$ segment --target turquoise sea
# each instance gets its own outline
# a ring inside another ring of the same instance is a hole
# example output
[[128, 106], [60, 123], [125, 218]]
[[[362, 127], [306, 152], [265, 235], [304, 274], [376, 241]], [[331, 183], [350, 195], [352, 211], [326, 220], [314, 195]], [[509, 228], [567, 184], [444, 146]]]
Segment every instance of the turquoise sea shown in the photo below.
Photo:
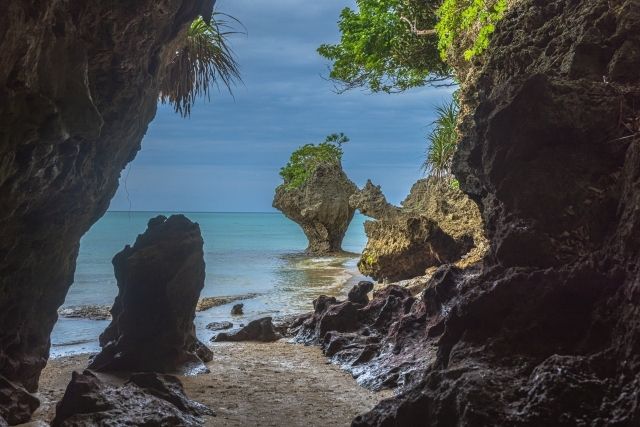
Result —
[[[363, 278], [357, 271], [356, 261], [366, 242], [363, 225], [366, 218], [358, 214], [354, 217], [343, 243], [343, 249], [355, 255], [336, 257], [309, 257], [304, 254], [307, 242], [300, 228], [280, 213], [185, 213], [191, 220], [199, 223], [203, 235], [206, 267], [206, 282], [201, 297], [258, 294], [253, 298], [241, 301], [244, 305], [244, 316], [231, 318], [230, 311], [233, 302], [196, 314], [197, 335], [206, 343], [213, 334], [204, 327], [212, 321], [230, 320], [235, 326], [266, 315], [275, 317], [311, 311], [313, 299], [322, 294], [344, 296], [352, 285]], [[69, 291], [63, 307], [112, 304], [117, 292], [111, 259], [127, 244], [133, 244], [137, 235], [145, 231], [148, 219], [161, 214], [170, 216], [171, 212], [107, 212], [82, 239], [74, 283]], [[99, 350], [97, 338], [108, 324], [109, 320], [70, 319], [61, 316], [52, 332], [51, 357]]]

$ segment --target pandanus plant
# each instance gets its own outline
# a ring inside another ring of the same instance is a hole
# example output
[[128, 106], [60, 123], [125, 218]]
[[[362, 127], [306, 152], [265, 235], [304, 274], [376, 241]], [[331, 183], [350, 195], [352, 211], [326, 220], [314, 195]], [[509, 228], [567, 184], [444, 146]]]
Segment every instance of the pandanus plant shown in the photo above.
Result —
[[438, 181], [442, 181], [446, 178], [451, 176], [452, 161], [457, 147], [458, 137], [456, 126], [458, 111], [458, 106], [455, 99], [436, 108], [437, 118], [433, 124], [433, 128], [427, 138], [429, 143], [423, 167], [427, 173]]
[[176, 51], [165, 71], [164, 77], [160, 83], [160, 99], [162, 103], [169, 102], [182, 117], [190, 116], [191, 108], [199, 97], [206, 96], [210, 101], [210, 91], [213, 86], [219, 88], [224, 86], [231, 94], [231, 88], [240, 78], [239, 68], [228, 42], [228, 36], [240, 33], [233, 30], [232, 23], [242, 24], [236, 19], [223, 13], [214, 12], [209, 22], [201, 17], [196, 18], [191, 24], [183, 41]]

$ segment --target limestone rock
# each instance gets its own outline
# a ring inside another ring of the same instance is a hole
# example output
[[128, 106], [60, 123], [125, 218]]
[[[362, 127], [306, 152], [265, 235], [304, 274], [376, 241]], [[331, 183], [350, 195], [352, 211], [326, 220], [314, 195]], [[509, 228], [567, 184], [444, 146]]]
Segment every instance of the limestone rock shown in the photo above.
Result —
[[252, 321], [240, 330], [237, 332], [231, 334], [221, 333], [211, 340], [217, 342], [228, 341], [255, 341], [270, 342], [275, 341], [281, 338], [281, 336], [276, 330], [272, 322], [272, 317], [266, 317]]
[[221, 322], [212, 322], [208, 324], [207, 323], [206, 329], [214, 331], [221, 330], [229, 329], [233, 327], [233, 323], [227, 321], [223, 321]]
[[426, 368], [404, 383], [396, 397], [382, 401], [373, 410], [354, 419], [352, 426], [424, 425], [505, 426], [640, 426], [640, 309], [640, 137], [638, 130], [640, 87], [640, 3], [636, 0], [519, 0], [496, 27], [485, 57], [477, 61], [478, 69], [462, 90], [462, 101], [468, 110], [463, 114], [460, 144], [453, 167], [462, 189], [480, 204], [490, 246], [481, 271], [443, 271], [423, 295], [422, 302], [388, 331], [397, 331], [398, 355], [419, 351]]
[[423, 275], [428, 268], [450, 263], [469, 264], [480, 261], [485, 252], [486, 244], [481, 217], [477, 205], [460, 191], [430, 179], [422, 179], [413, 186], [409, 195], [400, 208], [387, 202], [379, 186], [375, 186], [370, 181], [350, 199], [351, 205], [376, 220], [364, 222], [368, 241], [358, 265], [360, 272], [377, 280], [399, 281]]
[[190, 22], [198, 15], [210, 15], [213, 0], [143, 0], [132, 2], [83, 2], [28, 0], [5, 0], [0, 3], [0, 145], [0, 354], [0, 375], [32, 392], [36, 391], [40, 372], [46, 363], [50, 346], [50, 334], [73, 278], [80, 239], [105, 212], [117, 188], [121, 170], [134, 158], [149, 124], [156, 113], [159, 81], [167, 61], [175, 50], [174, 43], [183, 37]]
[[322, 254], [342, 252], [341, 243], [356, 210], [349, 205], [349, 197], [357, 191], [356, 185], [348, 179], [340, 165], [324, 165], [320, 164], [302, 186], [298, 188], [289, 188], [283, 184], [277, 188], [272, 205], [301, 227], [309, 242], [307, 250], [308, 254]]
[[113, 320], [100, 337], [101, 352], [95, 356], [90, 365], [90, 369], [103, 370], [148, 371], [167, 372], [189, 368], [210, 360], [206, 347], [196, 339], [194, 322], [195, 308], [201, 291], [204, 286], [205, 268], [202, 239], [199, 226], [182, 215], [175, 215], [168, 218], [161, 216], [151, 219], [144, 234], [139, 235], [133, 247], [128, 246], [114, 257], [113, 261], [119, 292], [111, 311]]
[[82, 374], [78, 372], [72, 373], [72, 379], [56, 409], [56, 414], [51, 427], [131, 425], [180, 426], [202, 426], [204, 415], [214, 415], [213, 411], [201, 404], [190, 400], [185, 394], [181, 382], [177, 377], [152, 373], [133, 374], [124, 385], [106, 383], [86, 369]]

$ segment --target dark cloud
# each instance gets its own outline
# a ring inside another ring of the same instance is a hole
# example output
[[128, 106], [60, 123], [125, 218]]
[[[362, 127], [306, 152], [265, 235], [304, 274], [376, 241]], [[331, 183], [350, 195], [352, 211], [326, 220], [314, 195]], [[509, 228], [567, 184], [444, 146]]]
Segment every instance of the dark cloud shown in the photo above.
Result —
[[381, 185], [391, 201], [398, 203], [406, 195], [412, 183], [420, 177], [420, 168], [426, 146], [425, 135], [433, 118], [433, 106], [450, 97], [451, 89], [424, 88], [397, 95], [369, 94], [358, 91], [340, 95], [333, 93], [331, 84], [322, 78], [328, 64], [314, 52], [320, 43], [337, 41], [338, 37], [336, 22], [341, 9], [352, 4], [348, 1], [328, 0], [313, 2], [298, 0], [218, 0], [218, 9], [239, 18], [247, 28], [248, 36], [234, 36], [233, 46], [241, 66], [244, 83], [236, 88], [233, 97], [224, 92], [214, 93], [210, 103], [198, 102], [190, 118], [182, 119], [167, 106], [160, 107], [143, 143], [143, 147], [111, 205], [111, 209], [206, 211], [269, 211], [274, 188], [280, 183], [278, 172], [294, 148], [304, 143], [322, 141], [326, 134], [344, 131], [352, 140], [345, 148], [344, 167], [351, 178], [361, 186], [368, 178]]

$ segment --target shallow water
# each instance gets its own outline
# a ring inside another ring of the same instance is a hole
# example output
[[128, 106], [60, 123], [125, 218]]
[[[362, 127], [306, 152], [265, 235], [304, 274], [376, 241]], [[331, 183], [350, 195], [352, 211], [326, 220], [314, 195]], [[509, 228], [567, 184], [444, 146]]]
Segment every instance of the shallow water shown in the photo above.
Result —
[[[266, 315], [277, 317], [312, 310], [312, 300], [320, 294], [344, 296], [352, 284], [363, 278], [356, 270], [357, 255], [334, 257], [307, 257], [303, 252], [308, 241], [298, 226], [279, 213], [186, 213], [190, 219], [199, 223], [205, 244], [206, 280], [201, 296], [221, 296], [257, 293], [255, 298], [241, 301], [244, 305], [244, 316], [230, 316], [230, 309], [233, 303], [219, 306], [197, 314], [196, 320], [197, 334], [206, 342], [213, 334], [204, 327], [212, 321], [231, 320], [235, 326]], [[74, 283], [68, 293], [64, 306], [93, 305], [110, 305], [118, 292], [110, 259], [127, 244], [133, 244], [137, 235], [145, 231], [147, 220], [161, 213], [145, 212], [109, 212], [82, 238]], [[60, 318], [52, 334], [51, 357], [99, 350], [97, 338], [110, 321]], [[344, 250], [360, 254], [366, 242], [363, 226], [365, 216], [355, 215], [343, 244]]]

